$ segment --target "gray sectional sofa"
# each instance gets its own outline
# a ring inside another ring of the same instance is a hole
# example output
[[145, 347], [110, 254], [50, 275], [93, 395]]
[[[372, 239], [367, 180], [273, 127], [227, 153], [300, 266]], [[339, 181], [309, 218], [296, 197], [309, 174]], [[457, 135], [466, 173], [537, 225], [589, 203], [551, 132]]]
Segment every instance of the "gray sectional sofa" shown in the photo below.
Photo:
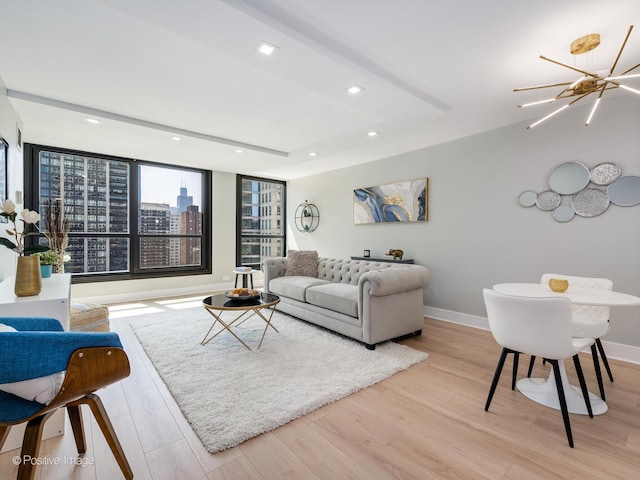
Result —
[[403, 264], [323, 258], [317, 259], [317, 276], [287, 274], [288, 262], [286, 257], [266, 258], [262, 264], [265, 291], [279, 295], [281, 299], [278, 310], [360, 341], [373, 350], [378, 343], [409, 334], [421, 334], [424, 322], [423, 305], [423, 290], [429, 279], [428, 269], [422, 266]]

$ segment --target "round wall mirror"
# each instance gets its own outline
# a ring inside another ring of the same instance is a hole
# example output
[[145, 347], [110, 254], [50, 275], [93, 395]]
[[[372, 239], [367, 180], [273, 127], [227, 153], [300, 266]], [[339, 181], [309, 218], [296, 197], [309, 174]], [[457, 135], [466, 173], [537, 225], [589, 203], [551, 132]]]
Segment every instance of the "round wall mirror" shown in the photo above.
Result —
[[604, 162], [591, 169], [590, 174], [590, 178], [591, 182], [597, 185], [609, 185], [620, 177], [622, 172], [620, 167], [613, 163], [609, 162]]
[[567, 162], [560, 165], [553, 170], [549, 176], [548, 183], [550, 189], [562, 195], [571, 195], [577, 193], [588, 185], [590, 181], [590, 172], [588, 168], [581, 163], [575, 162]]
[[574, 210], [569, 206], [565, 205], [561, 205], [554, 210], [552, 215], [555, 220], [559, 222], [568, 222], [574, 218], [575, 214]]
[[557, 192], [550, 190], [542, 192], [537, 196], [536, 204], [539, 209], [543, 211], [551, 211], [560, 205], [561, 201], [561, 196]]
[[605, 191], [595, 188], [586, 188], [572, 196], [570, 202], [571, 206], [577, 215], [584, 217], [594, 217], [602, 214], [609, 207], [610, 199]]
[[537, 193], [533, 191], [524, 191], [519, 197], [519, 202], [521, 206], [526, 207], [531, 207], [535, 205], [536, 205], [537, 197]]
[[622, 206], [634, 206], [640, 204], [640, 177], [636, 176], [623, 176], [618, 179], [607, 187], [607, 192], [611, 202], [615, 205]]

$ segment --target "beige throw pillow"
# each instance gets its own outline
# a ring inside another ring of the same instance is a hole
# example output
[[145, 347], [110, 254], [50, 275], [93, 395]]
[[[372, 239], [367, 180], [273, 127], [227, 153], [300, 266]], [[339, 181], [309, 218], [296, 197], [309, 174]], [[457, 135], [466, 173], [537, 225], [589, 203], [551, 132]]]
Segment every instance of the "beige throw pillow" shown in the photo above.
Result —
[[289, 250], [287, 254], [287, 266], [285, 276], [301, 276], [318, 277], [318, 252], [309, 250], [303, 251], [299, 251]]

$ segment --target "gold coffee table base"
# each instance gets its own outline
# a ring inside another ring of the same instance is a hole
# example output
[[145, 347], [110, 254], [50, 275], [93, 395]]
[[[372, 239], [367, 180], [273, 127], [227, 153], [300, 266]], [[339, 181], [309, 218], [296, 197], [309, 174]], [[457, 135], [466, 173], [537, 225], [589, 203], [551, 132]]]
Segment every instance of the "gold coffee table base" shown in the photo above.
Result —
[[[233, 326], [238, 326], [257, 314], [266, 324], [257, 348], [260, 348], [269, 327], [279, 333], [278, 329], [270, 322], [275, 311], [275, 306], [281, 299], [276, 295], [263, 293], [255, 302], [247, 303], [238, 303], [232, 301], [224, 295], [217, 295], [205, 298], [203, 301], [203, 305], [207, 312], [211, 314], [215, 319], [200, 344], [205, 345], [216, 337], [222, 332], [227, 331], [243, 345], [247, 350], [252, 350], [232, 329]], [[231, 322], [225, 322], [221, 317], [224, 311], [235, 311], [240, 312]], [[267, 318], [261, 310], [267, 308], [272, 308]], [[213, 334], [210, 334], [218, 322], [222, 327]]]

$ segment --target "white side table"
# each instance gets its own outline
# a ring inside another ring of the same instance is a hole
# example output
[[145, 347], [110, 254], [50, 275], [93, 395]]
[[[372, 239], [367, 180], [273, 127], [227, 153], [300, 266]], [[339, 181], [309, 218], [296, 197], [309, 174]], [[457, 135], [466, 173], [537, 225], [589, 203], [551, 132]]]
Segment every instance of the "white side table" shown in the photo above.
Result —
[[[0, 283], [0, 311], [2, 316], [13, 317], [46, 317], [58, 319], [65, 330], [69, 330], [70, 306], [70, 292], [71, 274], [53, 274], [50, 278], [42, 278], [42, 290], [39, 295], [24, 297], [17, 297], [14, 293], [15, 277], [10, 277]], [[60, 407], [45, 424], [42, 440], [63, 434], [65, 429], [65, 409]], [[2, 453], [21, 447], [26, 423], [11, 426], [9, 434], [0, 452]]]
[[65, 330], [69, 331], [70, 309], [70, 294], [71, 274], [58, 273], [42, 280], [42, 290], [38, 295], [22, 297], [17, 297], [14, 292], [15, 277], [10, 277], [0, 283], [0, 311], [2, 316], [15, 317], [46, 317], [58, 319]]
[[241, 271], [234, 269], [233, 272], [236, 275], [234, 287], [237, 288], [238, 284], [239, 277], [242, 276], [242, 288], [249, 288], [254, 289], [253, 280], [253, 274], [259, 271], [252, 269], [248, 271]]

